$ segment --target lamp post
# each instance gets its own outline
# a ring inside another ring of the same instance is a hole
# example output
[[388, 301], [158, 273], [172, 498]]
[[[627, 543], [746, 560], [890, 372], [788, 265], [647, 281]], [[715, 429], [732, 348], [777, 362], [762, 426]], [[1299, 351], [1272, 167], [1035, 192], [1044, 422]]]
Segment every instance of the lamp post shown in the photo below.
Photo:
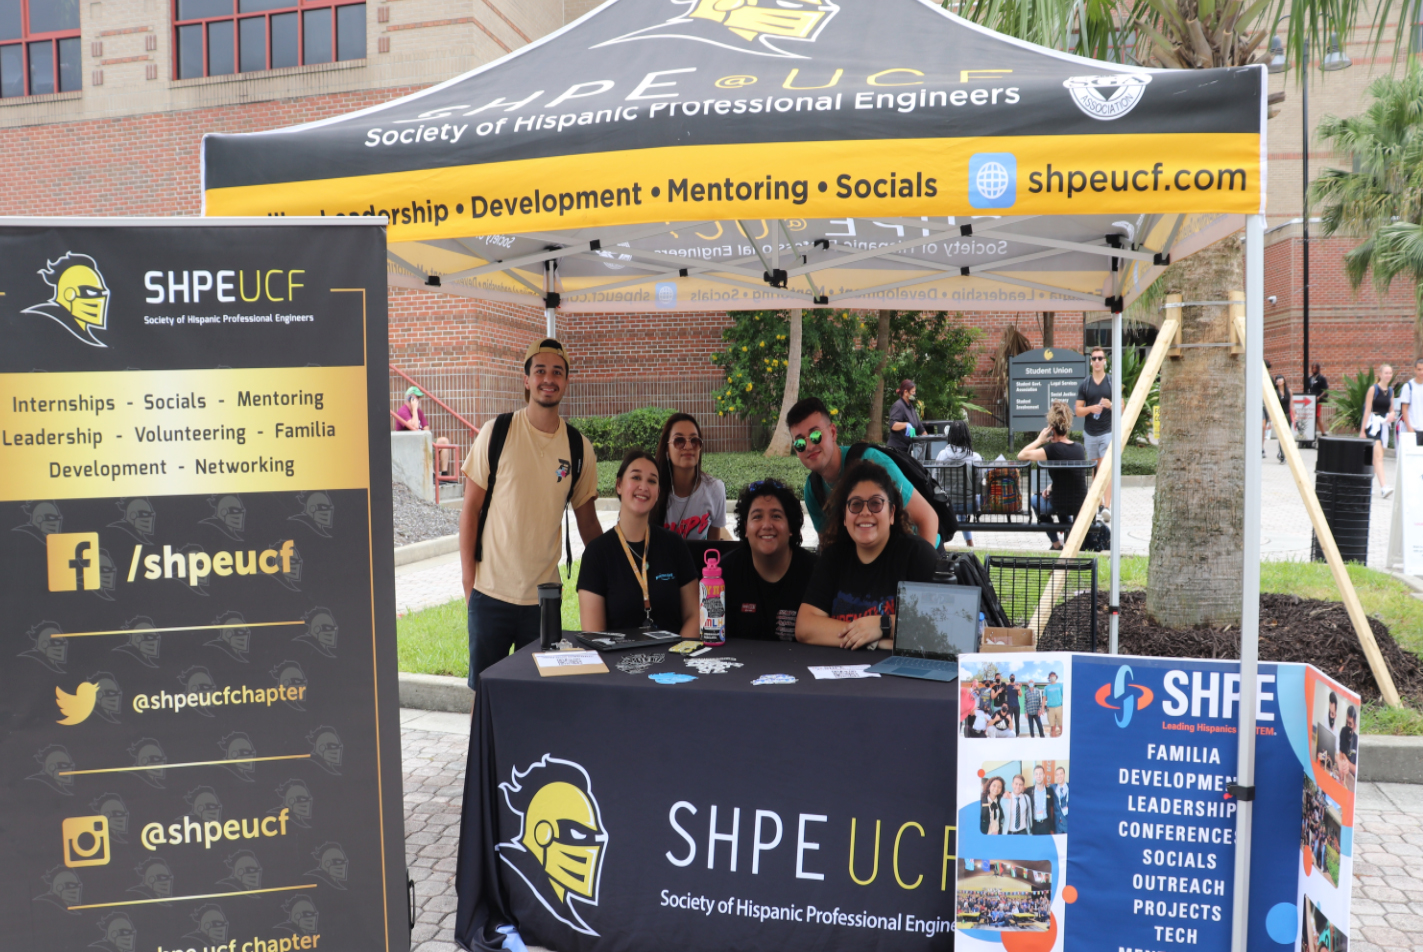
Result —
[[[1309, 79], [1307, 75], [1301, 83], [1302, 91], [1302, 197], [1303, 201], [1302, 224], [1302, 276], [1303, 280], [1302, 309], [1302, 365], [1301, 392], [1305, 391], [1310, 374], [1310, 220], [1308, 196], [1309, 182], [1309, 163], [1308, 152], [1310, 135], [1308, 101]], [[1320, 65], [1321, 71], [1328, 72], [1343, 70], [1352, 65], [1351, 59], [1344, 53], [1337, 33], [1331, 33], [1323, 60]], [[1283, 41], [1278, 35], [1271, 39], [1268, 69], [1269, 73], [1284, 73], [1288, 68]], [[1301, 67], [1308, 70], [1307, 58]]]

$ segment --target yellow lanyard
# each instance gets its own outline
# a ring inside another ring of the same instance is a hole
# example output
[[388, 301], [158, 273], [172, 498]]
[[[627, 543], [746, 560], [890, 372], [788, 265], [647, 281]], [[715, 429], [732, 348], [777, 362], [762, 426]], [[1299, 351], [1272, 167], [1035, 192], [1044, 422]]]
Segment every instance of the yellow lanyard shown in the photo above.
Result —
[[645, 627], [650, 628], [654, 625], [652, 620], [647, 568], [650, 545], [651, 525], [648, 526], [644, 542], [644, 548], [640, 569], [620, 526], [615, 527], [622, 547], [643, 594], [646, 619]]

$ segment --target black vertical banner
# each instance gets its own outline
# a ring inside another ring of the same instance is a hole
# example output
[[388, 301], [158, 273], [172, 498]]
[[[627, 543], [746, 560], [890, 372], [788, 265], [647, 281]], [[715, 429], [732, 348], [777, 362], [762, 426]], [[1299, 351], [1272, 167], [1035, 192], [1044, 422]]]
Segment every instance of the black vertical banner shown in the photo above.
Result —
[[247, 952], [406, 952], [408, 947], [395, 643], [388, 424], [385, 229], [361, 220], [0, 220], [0, 852], [0, 947], [9, 952]]

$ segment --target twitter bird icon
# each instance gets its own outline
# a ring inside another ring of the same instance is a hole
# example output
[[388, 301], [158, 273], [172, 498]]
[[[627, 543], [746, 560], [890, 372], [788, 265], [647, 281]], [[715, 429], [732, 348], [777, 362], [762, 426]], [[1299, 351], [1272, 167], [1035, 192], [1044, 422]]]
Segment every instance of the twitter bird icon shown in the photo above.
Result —
[[80, 724], [90, 716], [94, 709], [98, 692], [98, 685], [90, 682], [81, 682], [73, 695], [59, 687], [55, 687], [56, 703], [64, 717], [56, 722], [61, 725], [70, 726]]

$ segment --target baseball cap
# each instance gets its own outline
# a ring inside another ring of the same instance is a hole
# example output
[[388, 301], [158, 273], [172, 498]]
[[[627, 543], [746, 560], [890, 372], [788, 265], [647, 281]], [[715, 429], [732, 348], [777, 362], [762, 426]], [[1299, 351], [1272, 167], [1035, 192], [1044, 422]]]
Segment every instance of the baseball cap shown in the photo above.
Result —
[[567, 369], [571, 372], [571, 362], [563, 345], [557, 340], [553, 338], [544, 338], [530, 345], [526, 352], [524, 367], [526, 374], [530, 368], [532, 359], [540, 353], [548, 353], [557, 355], [563, 360]]
[[418, 386], [410, 386], [405, 393], [405, 399], [408, 399], [412, 396], [417, 396], [421, 397], [426, 396]]

